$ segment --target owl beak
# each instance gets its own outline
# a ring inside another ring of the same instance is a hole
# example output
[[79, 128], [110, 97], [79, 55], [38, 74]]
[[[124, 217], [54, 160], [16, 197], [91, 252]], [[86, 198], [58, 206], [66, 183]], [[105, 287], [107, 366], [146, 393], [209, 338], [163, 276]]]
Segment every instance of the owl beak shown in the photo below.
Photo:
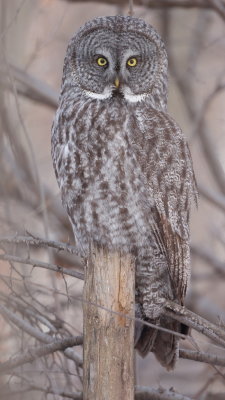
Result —
[[114, 82], [117, 89], [119, 88], [120, 84], [120, 82], [118, 76], [115, 80], [115, 82]]

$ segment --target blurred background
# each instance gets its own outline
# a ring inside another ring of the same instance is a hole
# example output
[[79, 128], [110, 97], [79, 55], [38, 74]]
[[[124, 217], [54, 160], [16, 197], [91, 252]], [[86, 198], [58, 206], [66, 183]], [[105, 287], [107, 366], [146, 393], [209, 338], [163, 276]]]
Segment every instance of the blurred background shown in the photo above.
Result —
[[[5, 362], [13, 356], [22, 354], [29, 347], [49, 343], [51, 339], [82, 334], [82, 280], [67, 276], [63, 279], [60, 273], [37, 267], [42, 265], [56, 265], [82, 272], [81, 261], [67, 249], [60, 251], [36, 241], [36, 246], [30, 244], [23, 237], [38, 238], [75, 245], [70, 225], [61, 204], [59, 192], [53, 170], [50, 151], [51, 126], [56, 108], [60, 87], [64, 57], [68, 41], [84, 22], [99, 15], [128, 14], [128, 1], [25, 0], [0, 0], [0, 235], [0, 305], [4, 306], [0, 311], [0, 362]], [[199, 191], [199, 203], [197, 210], [194, 206], [191, 217], [192, 278], [186, 304], [188, 308], [211, 321], [224, 327], [225, 315], [225, 100], [225, 1], [166, 1], [137, 0], [134, 4], [134, 16], [142, 18], [157, 29], [165, 41], [169, 57], [169, 111], [182, 128], [190, 145]], [[1, 399], [66, 399], [82, 390], [82, 349], [78, 345], [70, 356], [60, 352], [37, 359], [31, 364], [23, 364], [0, 375]], [[225, 383], [224, 368], [188, 360], [180, 359], [174, 372], [165, 372], [150, 353], [145, 359], [136, 358], [137, 384], [157, 388], [172, 388], [193, 399], [216, 399], [219, 392], [225, 400]], [[195, 348], [225, 357], [225, 350], [210, 342], [202, 335], [192, 332], [195, 344], [181, 342], [182, 347], [191, 349]]]

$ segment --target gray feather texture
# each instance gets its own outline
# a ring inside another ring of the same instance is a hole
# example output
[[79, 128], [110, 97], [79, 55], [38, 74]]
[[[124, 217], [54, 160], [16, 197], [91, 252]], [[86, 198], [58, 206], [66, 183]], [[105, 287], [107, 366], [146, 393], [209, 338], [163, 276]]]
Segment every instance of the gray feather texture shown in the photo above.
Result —
[[[182, 328], [180, 324], [163, 316], [163, 308], [166, 298], [183, 304], [190, 273], [189, 224], [189, 216], [192, 199], [196, 199], [196, 188], [190, 153], [181, 130], [167, 112], [167, 54], [163, 43], [156, 31], [142, 20], [131, 17], [116, 16], [114, 17], [100, 17], [86, 23], [70, 41], [65, 58], [61, 93], [58, 107], [52, 129], [52, 157], [57, 180], [61, 191], [63, 204], [66, 209], [72, 225], [77, 246], [82, 254], [86, 256], [90, 241], [106, 248], [134, 254], [136, 261], [136, 302], [137, 316], [151, 322], [179, 332]], [[162, 364], [169, 369], [174, 367], [178, 354], [178, 339], [174, 335], [138, 325], [135, 339], [136, 347], [144, 357], [151, 350]], [[98, 65], [99, 58], [104, 59], [105, 65]], [[135, 65], [128, 65], [130, 59], [135, 59]]]

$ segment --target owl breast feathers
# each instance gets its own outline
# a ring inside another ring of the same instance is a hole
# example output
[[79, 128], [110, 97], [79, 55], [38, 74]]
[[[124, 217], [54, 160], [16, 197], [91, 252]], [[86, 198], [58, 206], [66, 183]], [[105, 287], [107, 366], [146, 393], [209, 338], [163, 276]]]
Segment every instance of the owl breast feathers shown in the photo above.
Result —
[[[189, 224], [189, 215], [192, 199], [196, 199], [196, 188], [190, 153], [187, 144], [179, 127], [167, 113], [167, 55], [162, 41], [153, 28], [140, 19], [119, 16], [97, 18], [85, 24], [71, 40], [68, 47], [65, 59], [61, 95], [52, 130], [52, 155], [54, 168], [62, 196], [62, 202], [66, 209], [73, 228], [76, 244], [82, 254], [87, 254], [90, 241], [109, 249], [134, 254], [136, 262], [136, 315], [145, 320], [175, 331], [181, 332], [183, 328], [179, 323], [166, 318], [163, 314], [163, 308], [166, 298], [183, 304], [190, 273]], [[178, 339], [174, 335], [144, 326], [136, 325], [135, 346], [143, 356], [152, 350], [160, 362], [169, 369], [174, 367], [178, 352]]]

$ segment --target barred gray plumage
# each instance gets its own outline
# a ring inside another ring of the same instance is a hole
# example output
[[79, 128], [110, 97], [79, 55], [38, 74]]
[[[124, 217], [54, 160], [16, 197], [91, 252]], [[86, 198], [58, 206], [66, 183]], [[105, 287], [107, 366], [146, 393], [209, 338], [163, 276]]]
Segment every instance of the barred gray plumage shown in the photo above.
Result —
[[[62, 201], [66, 209], [72, 225], [77, 246], [82, 254], [87, 255], [90, 241], [105, 248], [134, 254], [136, 262], [136, 310], [138, 317], [176, 331], [182, 331], [182, 325], [163, 316], [163, 308], [166, 298], [183, 304], [190, 273], [189, 224], [189, 215], [192, 199], [196, 199], [196, 187], [191, 158], [188, 146], [178, 125], [167, 113], [167, 54], [163, 43], [156, 31], [142, 20], [131, 17], [116, 16], [114, 17], [100, 17], [86, 23], [70, 41], [65, 58], [61, 93], [58, 107], [52, 129], [52, 155], [55, 172], [62, 195]], [[163, 365], [169, 369], [174, 367], [178, 352], [178, 339], [174, 335], [138, 325], [136, 326], [135, 346], [144, 357], [151, 350]]]

